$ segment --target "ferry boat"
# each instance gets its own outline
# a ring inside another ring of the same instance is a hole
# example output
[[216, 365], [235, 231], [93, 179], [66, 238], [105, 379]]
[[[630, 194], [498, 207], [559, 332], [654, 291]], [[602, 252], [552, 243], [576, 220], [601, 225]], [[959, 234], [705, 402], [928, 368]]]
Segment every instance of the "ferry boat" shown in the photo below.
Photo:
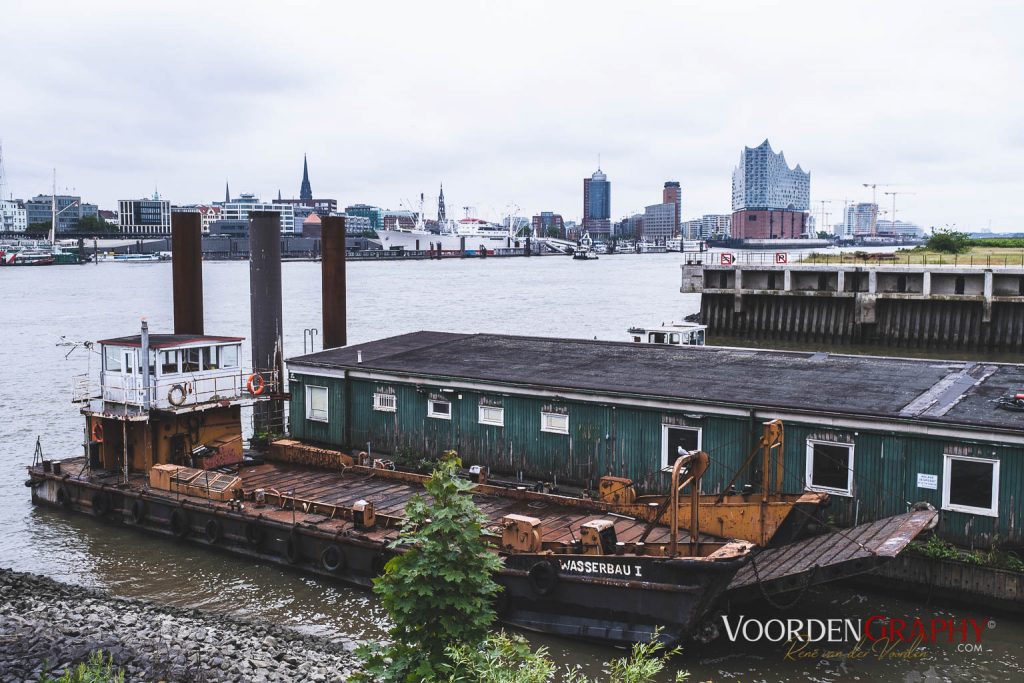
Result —
[[584, 232], [583, 236], [578, 240], [572, 255], [573, 260], [597, 260], [599, 256], [594, 243], [588, 232]]
[[636, 326], [630, 327], [627, 331], [631, 341], [636, 343], [655, 344], [669, 346], [704, 346], [706, 342], [706, 336], [707, 326], [702, 324], [687, 322], [677, 322], [673, 321], [656, 327], [640, 327]]
[[153, 262], [163, 260], [160, 253], [129, 253], [125, 254], [117, 254], [112, 258], [116, 262], [125, 262], [129, 263], [148, 262]]

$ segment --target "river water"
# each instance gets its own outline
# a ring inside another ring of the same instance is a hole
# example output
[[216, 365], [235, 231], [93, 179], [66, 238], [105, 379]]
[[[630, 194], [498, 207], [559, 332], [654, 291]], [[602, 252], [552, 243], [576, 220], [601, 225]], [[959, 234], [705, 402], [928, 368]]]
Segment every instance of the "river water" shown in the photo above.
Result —
[[[23, 467], [30, 462], [38, 436], [47, 458], [65, 457], [81, 453], [82, 421], [71, 401], [71, 379], [98, 359], [83, 347], [64, 344], [136, 333], [144, 316], [155, 333], [172, 330], [171, 271], [169, 263], [106, 263], [77, 267], [1, 268], [3, 379], [0, 383], [0, 565], [168, 604], [206, 608], [295, 626], [316, 633], [369, 639], [379, 636], [388, 628], [385, 615], [373, 595], [187, 545], [174, 545], [110, 524], [31, 506]], [[699, 309], [699, 295], [680, 295], [680, 254], [608, 256], [582, 263], [559, 257], [349, 263], [349, 340], [354, 343], [417, 330], [509, 333], [529, 335], [624, 340], [626, 327], [678, 319]], [[994, 628], [985, 629], [982, 652], [958, 653], [956, 643], [927, 644], [916, 655], [901, 648], [886, 656], [787, 658], [785, 644], [724, 641], [702, 651], [688, 653], [673, 663], [692, 672], [694, 680], [1024, 680], [1024, 619], [997, 614]], [[809, 593], [783, 617], [858, 618], [881, 615], [903, 618], [986, 619], [990, 614], [957, 607], [936, 607], [842, 587]], [[249, 325], [248, 262], [213, 262], [204, 264], [206, 333], [247, 336]], [[298, 262], [283, 264], [285, 350], [288, 356], [303, 352], [304, 329], [321, 327], [320, 268], [318, 263]], [[588, 644], [531, 636], [561, 663], [578, 663], [597, 674], [604, 660], [622, 653]], [[744, 614], [767, 619], [781, 614], [763, 607]]]

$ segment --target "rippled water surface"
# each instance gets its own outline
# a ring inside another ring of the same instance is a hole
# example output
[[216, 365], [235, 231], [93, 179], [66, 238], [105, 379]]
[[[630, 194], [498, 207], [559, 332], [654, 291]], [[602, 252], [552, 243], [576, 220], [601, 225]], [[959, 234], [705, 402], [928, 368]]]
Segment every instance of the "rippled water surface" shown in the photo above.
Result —
[[[83, 423], [70, 401], [71, 376], [87, 369], [89, 352], [60, 344], [137, 333], [139, 320], [147, 317], [153, 332], [171, 331], [171, 265], [107, 263], [78, 267], [0, 268], [3, 378], [0, 382], [0, 566], [46, 574], [62, 580], [177, 605], [200, 607], [289, 624], [317, 633], [373, 639], [387, 627], [383, 612], [371, 594], [199, 548], [150, 538], [121, 527], [31, 506], [23, 467], [31, 461], [37, 436], [48, 458], [80, 454]], [[699, 295], [680, 295], [679, 254], [610, 256], [580, 263], [559, 257], [349, 264], [349, 340], [354, 343], [422, 329], [622, 340], [627, 326], [679, 319], [699, 309]], [[929, 646], [925, 660], [886, 659], [784, 661], [782, 645], [719, 645], [676, 662], [694, 673], [694, 680], [1024, 680], [1024, 626], [1020, 619], [1001, 616], [984, 637], [985, 652], [965, 655], [946, 645]], [[247, 336], [249, 324], [248, 263], [204, 263], [206, 333]], [[938, 608], [834, 587], [807, 595], [793, 613], [819, 617], [902, 616], [989, 616], [957, 608]], [[288, 356], [303, 352], [303, 328], [320, 327], [320, 264], [299, 262], [283, 264], [285, 348]], [[616, 651], [557, 639], [532, 637], [562, 662], [579, 662], [595, 672]], [[779, 616], [764, 609], [761, 616]]]

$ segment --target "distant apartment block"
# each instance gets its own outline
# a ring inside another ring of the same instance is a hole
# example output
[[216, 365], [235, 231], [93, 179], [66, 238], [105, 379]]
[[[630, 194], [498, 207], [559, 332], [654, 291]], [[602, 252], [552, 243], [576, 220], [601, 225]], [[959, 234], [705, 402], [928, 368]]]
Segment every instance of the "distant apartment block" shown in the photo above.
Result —
[[272, 200], [272, 204], [290, 205], [296, 208], [309, 208], [321, 217], [328, 216], [338, 211], [338, 203], [336, 199], [315, 198], [307, 199], [283, 199], [280, 198]]
[[877, 235], [888, 235], [900, 237], [920, 237], [924, 235], [924, 230], [916, 224], [898, 220], [894, 222], [886, 219], [877, 220]]
[[662, 203], [672, 203], [675, 207], [674, 225], [675, 225], [673, 237], [679, 235], [679, 228], [681, 221], [681, 187], [679, 181], [668, 181], [664, 183]]
[[156, 196], [151, 199], [142, 199], [122, 200], [118, 202], [118, 222], [119, 231], [124, 235], [165, 235], [170, 234], [170, 223], [171, 209], [169, 201], [160, 199]]
[[294, 207], [289, 204], [265, 204], [253, 194], [244, 193], [230, 201], [219, 204], [221, 211], [220, 220], [234, 221], [239, 220], [248, 220], [249, 213], [253, 211], [269, 211], [281, 213], [281, 232], [286, 233], [294, 233], [294, 218], [295, 214]]
[[9, 232], [24, 232], [27, 228], [28, 224], [27, 211], [22, 202], [15, 200], [0, 200], [0, 231]]
[[531, 224], [535, 235], [539, 237], [545, 237], [549, 236], [560, 237], [565, 237], [565, 225], [562, 215], [552, 212], [542, 212], [538, 215], [534, 215], [531, 220]]
[[733, 172], [732, 189], [732, 208], [734, 212], [746, 209], [771, 210], [808, 211], [810, 207], [809, 194], [810, 174], [803, 171], [799, 165], [790, 170], [782, 152], [774, 153], [767, 139], [756, 148], [745, 147], [741, 154], [739, 163]]
[[[56, 230], [57, 234], [75, 231], [82, 215], [81, 210], [81, 197], [69, 195], [56, 195], [56, 206], [58, 213]], [[53, 195], [38, 195], [25, 202], [27, 226], [31, 226], [35, 224], [48, 223], [52, 220], [52, 209]]]
[[725, 239], [731, 236], [732, 215], [707, 214], [700, 217], [683, 222], [681, 232], [685, 239], [701, 240], [712, 239]]
[[373, 230], [372, 223], [368, 216], [346, 214], [345, 226], [347, 235], [359, 235]]
[[878, 218], [878, 205], [874, 203], [858, 203], [847, 206], [844, 220], [842, 237], [851, 238], [872, 235], [877, 228]]
[[363, 204], [356, 204], [345, 207], [344, 214], [349, 217], [363, 217], [370, 221], [370, 229], [375, 231], [383, 228], [384, 220], [383, 221], [384, 210], [379, 207]]
[[677, 207], [673, 202], [646, 206], [643, 221], [642, 236], [645, 241], [661, 244], [674, 237], [677, 229], [677, 225], [675, 220]]
[[644, 221], [644, 214], [637, 213], [626, 217], [614, 225], [614, 234], [617, 238], [624, 239], [640, 239], [642, 236]]
[[583, 230], [590, 233], [592, 237], [607, 236], [611, 234], [610, 205], [610, 183], [599, 167], [590, 178], [584, 178], [584, 199]]
[[742, 210], [734, 213], [731, 218], [731, 237], [737, 239], [795, 239], [807, 237], [809, 228], [808, 213], [800, 211], [780, 210]]

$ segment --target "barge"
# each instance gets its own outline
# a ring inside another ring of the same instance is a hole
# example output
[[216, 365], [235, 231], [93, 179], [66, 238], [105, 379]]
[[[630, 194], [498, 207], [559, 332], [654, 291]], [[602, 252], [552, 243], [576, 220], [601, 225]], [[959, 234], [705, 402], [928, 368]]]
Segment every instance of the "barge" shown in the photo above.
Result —
[[[98, 383], [81, 376], [74, 385], [84, 420], [83, 455], [62, 460], [36, 460], [28, 470], [33, 502], [134, 527], [140, 531], [281, 565], [367, 589], [397, 551], [388, 545], [398, 538], [406, 503], [421, 490], [425, 475], [393, 469], [393, 462], [361, 452], [350, 453], [289, 439], [273, 440], [262, 457], [247, 456], [242, 447], [241, 406], [286, 399], [277, 370], [243, 369], [239, 362], [242, 338], [204, 335], [150, 335], [144, 323], [142, 334], [100, 341], [101, 366]], [[602, 476], [595, 497], [539, 491], [523, 483], [490, 481], [487, 467], [471, 467], [464, 475], [475, 479], [474, 500], [490, 521], [484, 532], [503, 563], [495, 578], [504, 587], [495, 608], [503, 622], [543, 632], [619, 644], [647, 641], [658, 631], [667, 643], [714, 633], [713, 617], [733, 590], [766, 589], [760, 579], [744, 579], [744, 568], [758, 552], [779, 561], [758, 560], [753, 576], [770, 575], [781, 589], [864, 571], [897, 552], [934, 517], [934, 512], [915, 513], [895, 526], [872, 532], [855, 545], [836, 535], [816, 537], [820, 553], [832, 556], [831, 570], [818, 572], [820, 562], [792, 572], [792, 543], [828, 498], [817, 492], [782, 492], [783, 428], [771, 421], [744, 465], [759, 462], [763, 478], [758, 487], [702, 495], [700, 484], [711, 458], [703, 451], [681, 449], [669, 473], [668, 495], [639, 495], [631, 479]]]

